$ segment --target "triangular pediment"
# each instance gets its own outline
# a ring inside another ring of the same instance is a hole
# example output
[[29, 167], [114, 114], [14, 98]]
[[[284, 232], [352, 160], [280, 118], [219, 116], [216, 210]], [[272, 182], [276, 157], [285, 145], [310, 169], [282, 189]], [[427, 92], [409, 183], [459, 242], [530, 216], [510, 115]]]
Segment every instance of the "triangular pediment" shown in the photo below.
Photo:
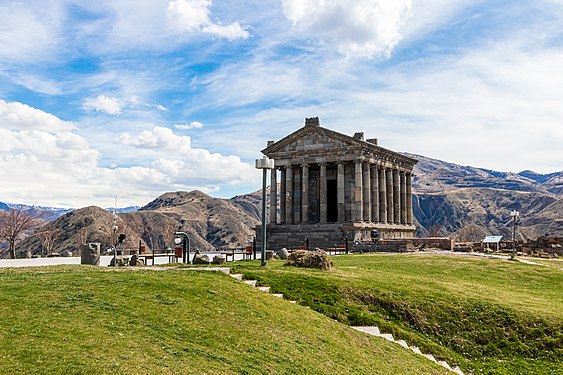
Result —
[[323, 150], [345, 148], [355, 145], [355, 140], [351, 137], [330, 130], [319, 126], [306, 126], [274, 143], [262, 151], [264, 154], [272, 156], [279, 153], [290, 153]]
[[317, 160], [322, 157], [325, 160], [351, 160], [350, 158], [364, 157], [392, 163], [398, 165], [402, 165], [407, 168], [412, 168], [417, 161], [416, 160], [384, 148], [377, 145], [377, 141], [373, 139], [364, 140], [363, 133], [356, 133], [353, 137], [316, 125], [306, 125], [276, 142], [270, 143], [261, 153], [272, 159], [280, 161], [280, 164], [302, 160]]

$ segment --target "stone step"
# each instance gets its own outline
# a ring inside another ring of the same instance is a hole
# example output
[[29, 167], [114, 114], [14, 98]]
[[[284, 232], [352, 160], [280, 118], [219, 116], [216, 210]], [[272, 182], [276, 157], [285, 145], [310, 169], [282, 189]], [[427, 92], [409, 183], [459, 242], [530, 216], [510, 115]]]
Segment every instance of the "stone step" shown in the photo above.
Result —
[[270, 292], [270, 287], [268, 286], [259, 286], [255, 288], [259, 289], [258, 290], [268, 293]]
[[378, 327], [374, 326], [352, 326], [351, 328], [368, 334], [376, 336], [380, 336], [380, 331]]
[[422, 353], [418, 347], [416, 346], [411, 346], [410, 348], [413, 352], [417, 354], [422, 355]]
[[459, 375], [464, 375], [464, 374], [461, 369], [457, 366], [456, 366], [451, 370], [454, 372], [458, 374]]
[[251, 287], [256, 287], [257, 280], [244, 280], [243, 282], [246, 284], [253, 286]]
[[403, 340], [397, 340], [396, 343], [397, 343], [405, 348], [407, 348], [408, 350], [409, 347], [407, 343]]
[[243, 274], [230, 274], [230, 276], [240, 281], [244, 280], [243, 279]]
[[281, 298], [283, 299], [284, 297], [284, 295], [280, 293], [273, 293], [272, 295], [276, 297]]
[[438, 361], [438, 364], [447, 369], [451, 371], [452, 371], [452, 369], [446, 361]]
[[395, 342], [394, 338], [392, 334], [380, 334], [379, 337], [382, 337], [388, 340], [388, 341]]
[[436, 363], [437, 363], [436, 359], [435, 358], [432, 354], [422, 354], [423, 356]]
[[287, 301], [290, 303], [295, 304], [298, 302], [296, 301]]

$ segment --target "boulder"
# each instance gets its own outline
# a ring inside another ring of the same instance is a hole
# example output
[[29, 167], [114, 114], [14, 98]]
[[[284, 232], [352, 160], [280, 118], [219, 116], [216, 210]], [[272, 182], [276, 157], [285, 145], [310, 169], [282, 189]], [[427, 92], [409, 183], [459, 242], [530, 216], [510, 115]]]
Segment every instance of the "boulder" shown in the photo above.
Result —
[[286, 263], [284, 264], [287, 266], [291, 266], [309, 268], [315, 268], [323, 270], [329, 270], [333, 268], [333, 262], [329, 260], [329, 259], [325, 251], [320, 250], [320, 251], [315, 250], [315, 251], [298, 250], [290, 254]]
[[288, 250], [285, 248], [281, 248], [283, 249], [278, 250], [276, 254], [280, 259], [285, 260], [288, 258], [289, 254]]
[[220, 255], [215, 255], [213, 258], [213, 263], [216, 264], [225, 264], [226, 262], [226, 256], [222, 254], [218, 254]]
[[211, 263], [211, 259], [210, 259], [209, 255], [205, 254], [196, 254], [193, 259], [193, 264], [207, 264]]
[[72, 257], [73, 255], [74, 254], [70, 251], [66, 250], [62, 252], [61, 252], [60, 256], [63, 257]]
[[129, 263], [129, 258], [124, 256], [117, 256], [116, 258], [112, 258], [109, 266], [115, 266], [116, 263], [117, 265], [118, 266], [127, 266]]
[[144, 262], [144, 260], [139, 258], [140, 257], [136, 254], [132, 255], [129, 261], [129, 266], [134, 266], [141, 267], [145, 265]]
[[100, 243], [87, 243], [89, 244], [84, 244], [80, 246], [81, 264], [88, 265], [92, 265], [99, 266], [100, 262]]
[[265, 255], [266, 260], [270, 260], [274, 258], [274, 251], [270, 250], [266, 250]]

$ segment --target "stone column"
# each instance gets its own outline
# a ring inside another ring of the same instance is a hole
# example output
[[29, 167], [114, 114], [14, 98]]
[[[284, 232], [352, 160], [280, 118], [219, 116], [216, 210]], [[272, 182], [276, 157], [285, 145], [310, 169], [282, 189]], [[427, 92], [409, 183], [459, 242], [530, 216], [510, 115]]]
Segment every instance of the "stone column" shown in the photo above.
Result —
[[387, 223], [387, 205], [386, 182], [386, 173], [385, 168], [378, 168], [379, 172], [379, 209], [380, 207], [379, 216], [380, 222], [384, 224]]
[[412, 177], [411, 173], [406, 173], [406, 204], [407, 224], [412, 226], [413, 222], [412, 201]]
[[363, 174], [363, 221], [367, 222], [371, 222], [371, 181], [370, 164], [366, 162], [363, 166], [364, 169]]
[[286, 200], [285, 198], [286, 204], [286, 224], [293, 224], [293, 170], [291, 166], [286, 167]]
[[275, 168], [271, 170], [270, 189], [270, 215], [269, 220], [271, 224], [277, 224], [277, 169]]
[[406, 215], [407, 210], [406, 197], [406, 181], [405, 174], [402, 170], [400, 173], [400, 196], [401, 216], [400, 221], [402, 225], [406, 225], [407, 221], [407, 213]]
[[300, 168], [296, 167], [295, 169], [294, 167], [293, 184], [293, 224], [297, 224], [301, 223], [302, 195], [302, 172]]
[[320, 202], [320, 223], [327, 223], [327, 184], [326, 167], [326, 163], [322, 162], [320, 165], [320, 190], [319, 194]]
[[363, 190], [362, 185], [363, 180], [362, 173], [362, 161], [358, 158], [355, 163], [355, 180], [354, 195], [355, 206], [354, 204], [355, 211], [354, 222], [361, 222], [363, 219], [363, 203], [362, 194]]
[[282, 166], [280, 173], [280, 214], [279, 223], [282, 224], [286, 222], [286, 168]]
[[309, 166], [305, 162], [302, 166], [302, 190], [301, 213], [301, 223], [308, 223], [309, 203]]
[[371, 165], [371, 206], [372, 206], [371, 211], [371, 220], [374, 224], [379, 222], [379, 196], [378, 185], [379, 179], [377, 166]]
[[338, 215], [338, 222], [342, 224], [345, 220], [345, 178], [344, 165], [342, 162], [338, 162], [337, 167], [337, 193]]
[[396, 224], [400, 224], [400, 200], [399, 177], [399, 172], [396, 168], [393, 171], [393, 207], [394, 213], [393, 222]]
[[387, 212], [387, 223], [391, 225], [394, 221], [394, 217], [393, 192], [392, 173], [390, 169], [386, 169], [385, 171], [386, 179], [386, 190]]

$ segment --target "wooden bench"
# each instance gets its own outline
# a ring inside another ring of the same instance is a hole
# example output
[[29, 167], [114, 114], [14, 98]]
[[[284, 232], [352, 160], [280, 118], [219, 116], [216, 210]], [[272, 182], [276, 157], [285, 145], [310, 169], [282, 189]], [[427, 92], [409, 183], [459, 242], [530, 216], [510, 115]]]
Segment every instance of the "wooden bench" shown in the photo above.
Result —
[[244, 259], [252, 259], [253, 254], [253, 250], [252, 246], [248, 246], [244, 249], [234, 249], [231, 251], [222, 251], [221, 254], [225, 255], [226, 259], [226, 261], [228, 261], [228, 257], [231, 256], [233, 261], [235, 260], [235, 255], [242, 255], [243, 260]]
[[346, 253], [346, 250], [345, 245], [340, 245], [340, 246], [332, 248], [328, 248], [325, 250], [327, 253], [327, 254], [331, 255], [331, 253], [338, 254]]
[[168, 263], [175, 263], [176, 261], [176, 254], [174, 253], [170, 253], [166, 252], [168, 253], [150, 253], [138, 254], [139, 258], [143, 259], [145, 263], [145, 265], [148, 265], [148, 260], [151, 259], [152, 261], [152, 265], [154, 265], [155, 259], [155, 258], [160, 257], [166, 257], [170, 258]]

